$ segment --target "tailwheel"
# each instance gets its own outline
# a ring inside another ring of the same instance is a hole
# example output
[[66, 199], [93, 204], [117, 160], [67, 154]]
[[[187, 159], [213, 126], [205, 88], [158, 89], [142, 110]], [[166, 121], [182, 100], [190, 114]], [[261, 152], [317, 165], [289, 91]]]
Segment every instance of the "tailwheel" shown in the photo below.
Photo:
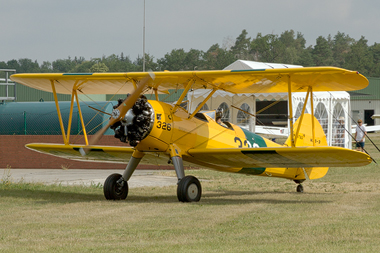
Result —
[[202, 191], [201, 185], [199, 181], [196, 177], [192, 176], [186, 176], [180, 180], [178, 184], [177, 191], [177, 196], [179, 201], [182, 202], [197, 202], [200, 200]]
[[103, 191], [104, 189], [104, 195], [107, 200], [125, 200], [128, 194], [128, 184], [127, 182], [123, 180], [122, 175], [118, 174], [111, 174], [106, 180], [104, 184]]
[[302, 185], [300, 184], [298, 184], [296, 190], [298, 192], [303, 193], [304, 190]]

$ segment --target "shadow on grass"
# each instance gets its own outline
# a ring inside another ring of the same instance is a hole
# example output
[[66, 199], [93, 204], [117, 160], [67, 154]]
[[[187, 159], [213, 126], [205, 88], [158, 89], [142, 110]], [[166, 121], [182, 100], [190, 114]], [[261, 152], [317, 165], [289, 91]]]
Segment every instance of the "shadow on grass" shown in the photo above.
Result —
[[[313, 200], [308, 196], [315, 195], [315, 193], [309, 194], [305, 193], [289, 192], [266, 192], [236, 191], [223, 191], [225, 192], [220, 192], [206, 193], [202, 195], [201, 201], [212, 204], [218, 204], [243, 203], [257, 203], [280, 204], [294, 204], [307, 203], [316, 204], [329, 203], [332, 201], [324, 200]], [[301, 199], [293, 200], [295, 195], [302, 197]], [[281, 196], [281, 198], [275, 198], [280, 195], [284, 195], [290, 196], [288, 198]], [[253, 198], [258, 195], [264, 196], [260, 198]], [[238, 198], [234, 199], [235, 196], [239, 196]]]
[[[261, 192], [239, 191], [218, 191], [213, 193], [208, 192], [203, 194], [201, 200], [197, 203], [204, 205], [210, 204], [211, 205], [227, 205], [231, 204], [254, 203], [283, 204], [294, 204], [307, 203], [316, 204], [329, 203], [332, 201], [324, 200], [312, 200], [308, 197], [315, 193], [309, 194], [293, 192]], [[128, 196], [126, 201], [132, 203], [154, 202], [161, 203], [173, 203], [178, 202], [177, 195], [165, 196], [144, 196], [134, 195], [133, 193]], [[304, 196], [304, 198], [296, 200], [293, 199], [295, 195]], [[274, 198], [279, 195], [289, 195], [289, 198], [283, 197], [281, 196], [281, 199]], [[268, 195], [262, 198], [254, 198], [258, 195]]]
[[66, 192], [55, 190], [31, 189], [26, 190], [22, 189], [0, 189], [0, 197], [3, 198], [5, 197], [26, 199], [34, 201], [38, 203], [71, 203], [86, 202], [103, 200], [104, 198], [102, 193], [98, 194], [88, 193]]
[[[288, 204], [313, 203], [327, 203], [332, 202], [325, 200], [312, 200], [308, 197], [316, 193], [306, 194], [308, 193], [284, 192], [273, 192], [234, 191], [215, 191], [202, 194], [202, 198], [199, 203], [203, 205], [223, 205], [249, 203]], [[28, 189], [0, 188], [0, 198], [8, 197], [13, 198], [27, 199], [39, 204], [58, 203], [73, 203], [99, 201], [107, 201], [104, 197], [102, 189], [93, 189], [91, 193], [87, 193], [75, 192], [75, 190], [68, 192], [67, 190], [51, 189], [40, 187], [40, 189]], [[175, 192], [171, 195], [151, 195], [147, 196], [137, 195], [136, 196], [131, 188], [127, 200], [117, 201], [109, 201], [115, 203], [177, 203], [178, 201]], [[295, 195], [304, 196], [303, 198], [295, 200], [293, 199]], [[280, 195], [288, 195], [289, 197], [284, 196], [278, 197]], [[254, 196], [265, 195], [258, 198]]]

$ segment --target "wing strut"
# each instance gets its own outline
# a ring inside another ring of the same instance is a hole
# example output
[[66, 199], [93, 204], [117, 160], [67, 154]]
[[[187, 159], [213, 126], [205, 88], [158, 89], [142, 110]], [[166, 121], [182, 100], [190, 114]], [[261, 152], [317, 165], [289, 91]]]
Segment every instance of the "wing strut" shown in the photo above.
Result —
[[60, 126], [64, 143], [64, 144], [68, 145], [68, 138], [67, 140], [66, 136], [63, 123], [61, 112], [59, 107], [57, 95], [55, 87], [54, 80], [50, 80], [54, 97], [55, 102], [57, 111], [58, 117], [60, 124]]
[[77, 91], [75, 89], [75, 92], [74, 92], [77, 103], [78, 111], [80, 118], [81, 123], [83, 131], [83, 134], [85, 139], [86, 145], [89, 145], [88, 141], [88, 137], [87, 136], [85, 124], [83, 118], [83, 116], [81, 110], [80, 103], [78, 97]]
[[[72, 120], [73, 111], [74, 99], [74, 94], [76, 91], [73, 87], [71, 98], [70, 111], [69, 115], [69, 119], [67, 131], [67, 142], [69, 143], [70, 134], [71, 130]], [[75, 88], [75, 85], [74, 86]]]
[[[295, 136], [294, 142], [297, 143], [297, 140], [298, 136], [302, 123], [306, 107], [310, 93], [310, 86], [307, 92], [305, 100], [302, 111], [300, 118], [300, 121], [297, 128]], [[314, 140], [314, 137], [313, 138]]]
[[188, 119], [191, 119], [203, 106], [209, 99], [217, 90], [217, 88], [214, 88], [209, 94], [203, 101], [204, 102], [201, 102], [191, 115], [190, 115]]
[[155, 97], [156, 101], [159, 101], [158, 90], [157, 88], [152, 89], [154, 90]]
[[190, 89], [194, 82], [194, 80], [192, 79], [190, 79], [186, 87], [182, 93], [180, 97], [175, 105], [173, 109], [173, 112], [175, 112], [182, 102], [187, 93]]
[[54, 80], [50, 80], [51, 84], [57, 111], [59, 121], [63, 139], [64, 144], [67, 145], [69, 144], [70, 136], [72, 121], [74, 103], [74, 99], [75, 99], [77, 103], [78, 111], [82, 127], [83, 134], [85, 139], [86, 145], [88, 145], [88, 139], [85, 125], [78, 97], [77, 91], [78, 85], [77, 87], [78, 82], [77, 80], [73, 86], [71, 99], [70, 110], [67, 128], [67, 133], [65, 133], [65, 128], [63, 122], [61, 113], [58, 101], [57, 93], [56, 90]]

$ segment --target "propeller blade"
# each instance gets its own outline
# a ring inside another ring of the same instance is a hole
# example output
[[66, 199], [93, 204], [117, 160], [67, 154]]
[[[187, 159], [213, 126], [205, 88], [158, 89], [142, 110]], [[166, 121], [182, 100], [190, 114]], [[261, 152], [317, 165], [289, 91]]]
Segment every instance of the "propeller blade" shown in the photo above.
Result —
[[[89, 142], [89, 146], [96, 145], [96, 144], [102, 137], [108, 128], [117, 122], [123, 119], [128, 110], [131, 109], [139, 97], [143, 90], [147, 85], [150, 80], [154, 80], [154, 75], [153, 73], [149, 73], [149, 75], [140, 81], [139, 85], [137, 87], [134, 92], [127, 97], [116, 109], [114, 109], [111, 115], [111, 118], [107, 125], [100, 130], [96, 133], [93, 136]], [[85, 156], [89, 152], [91, 148], [84, 147], [79, 150], [82, 156]]]
[[[109, 122], [108, 124], [101, 129], [93, 135], [93, 136], [89, 142], [89, 145], [87, 146], [95, 145], [102, 137], [107, 130], [111, 125]], [[91, 149], [86, 147], [84, 148], [80, 148], [79, 151], [83, 157], [84, 156], [88, 154], [88, 153]]]

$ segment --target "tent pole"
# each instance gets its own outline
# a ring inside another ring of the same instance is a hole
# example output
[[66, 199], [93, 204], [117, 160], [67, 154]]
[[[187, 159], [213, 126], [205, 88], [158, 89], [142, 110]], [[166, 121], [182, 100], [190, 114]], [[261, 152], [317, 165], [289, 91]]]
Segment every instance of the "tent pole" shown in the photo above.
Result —
[[289, 115], [289, 122], [290, 126], [291, 142], [291, 147], [295, 147], [294, 139], [293, 126], [293, 115], [292, 102], [292, 98], [291, 81], [291, 77], [289, 74], [288, 79], [288, 97]]

